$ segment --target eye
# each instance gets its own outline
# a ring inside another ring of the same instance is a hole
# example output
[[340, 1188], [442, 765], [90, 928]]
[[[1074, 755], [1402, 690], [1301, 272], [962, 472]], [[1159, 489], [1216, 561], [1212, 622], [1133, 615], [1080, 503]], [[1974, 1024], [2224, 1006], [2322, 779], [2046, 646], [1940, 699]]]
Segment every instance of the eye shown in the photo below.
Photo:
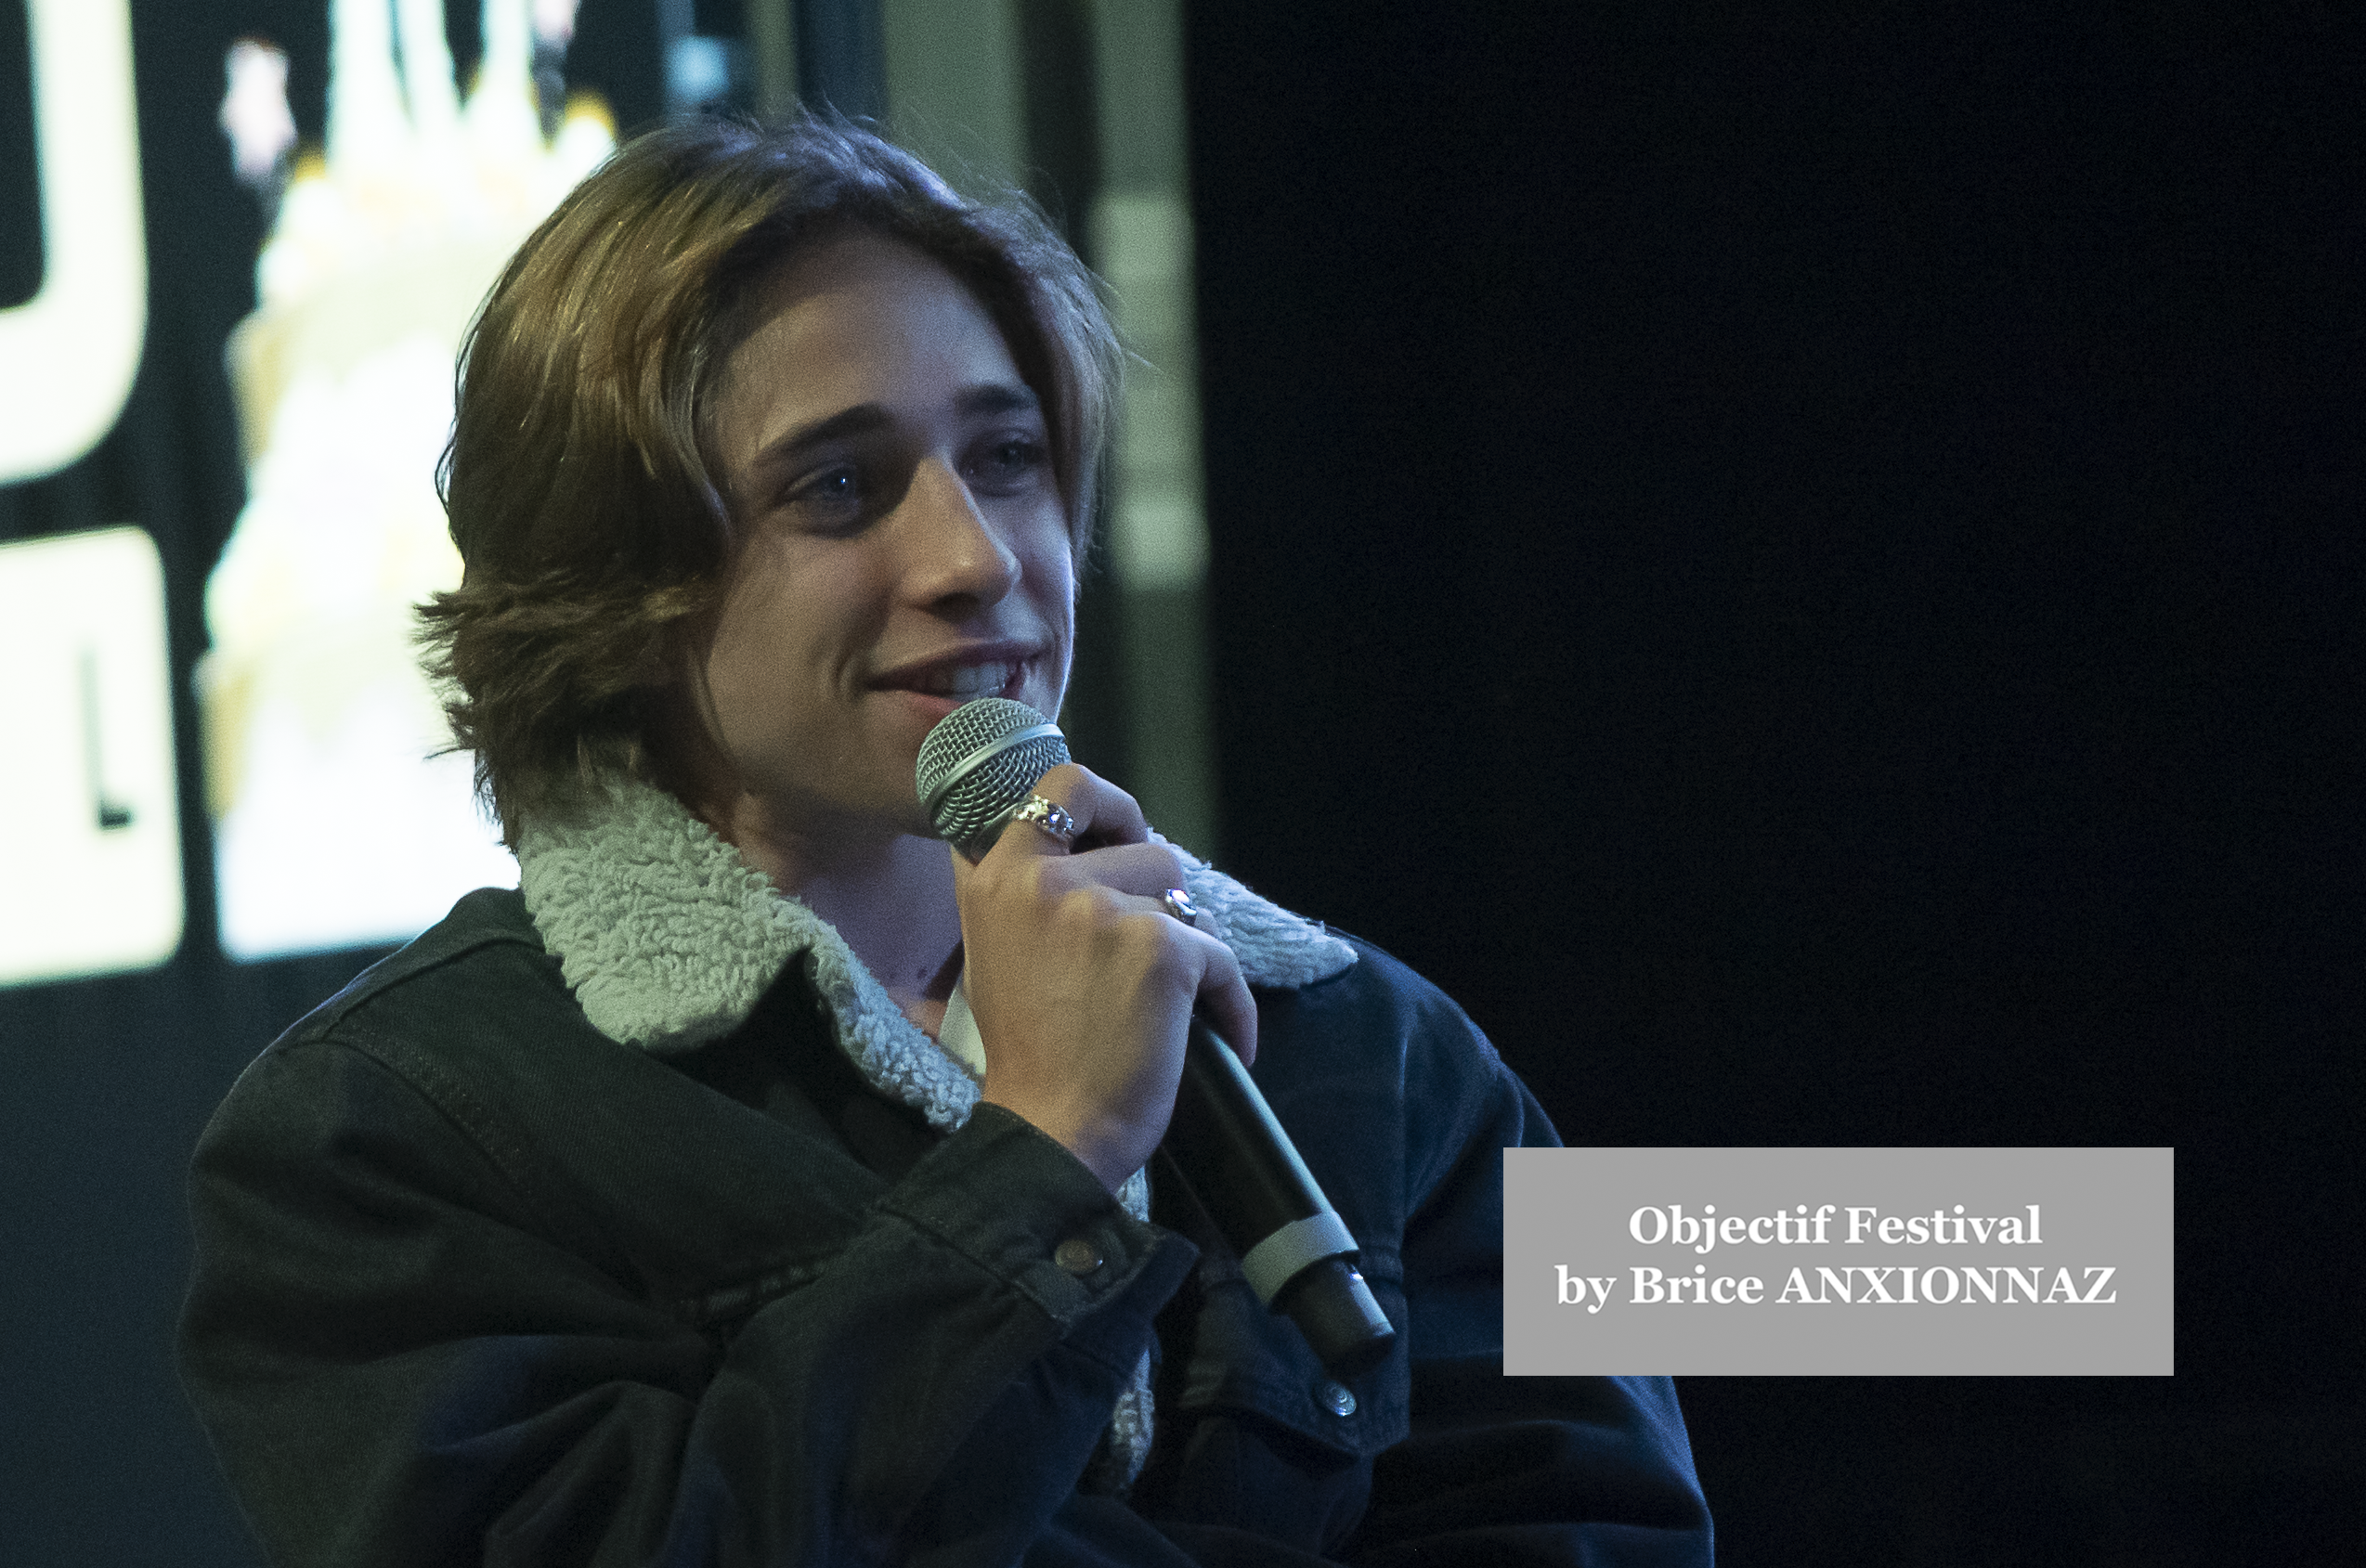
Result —
[[1001, 435], [981, 445], [967, 466], [965, 476], [977, 492], [992, 495], [1012, 495], [1024, 493], [1041, 483], [1048, 468], [1048, 450], [1044, 441], [1031, 434]]
[[784, 494], [783, 503], [794, 510], [809, 525], [826, 529], [849, 525], [861, 519], [866, 492], [858, 470], [852, 464], [839, 463], [813, 471], [793, 482]]

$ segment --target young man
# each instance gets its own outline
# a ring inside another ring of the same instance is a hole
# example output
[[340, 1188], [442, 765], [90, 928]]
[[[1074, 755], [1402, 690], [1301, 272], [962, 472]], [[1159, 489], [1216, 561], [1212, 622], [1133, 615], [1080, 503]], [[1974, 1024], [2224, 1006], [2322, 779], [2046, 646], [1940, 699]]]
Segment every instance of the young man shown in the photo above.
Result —
[[[1059, 710], [1117, 354], [1087, 275], [1030, 214], [965, 203], [909, 157], [858, 131], [808, 122], [778, 132], [692, 123], [636, 140], [569, 198], [505, 270], [467, 346], [447, 499], [467, 579], [424, 612], [456, 722], [523, 868], [519, 894], [483, 892], [291, 1030], [249, 1069], [206, 1133], [194, 1177], [199, 1261], [182, 1342], [187, 1380], [252, 1522], [280, 1563], [681, 1563], [1707, 1562], [1710, 1530], [1672, 1392], [1664, 1380], [1504, 1380], [1500, 1367], [1501, 1148], [1555, 1141], [1540, 1109], [1453, 1004], [1387, 957], [1280, 911], [1151, 834], [1128, 796], [1074, 766], [1037, 786], [1069, 821], [1015, 824], [973, 865], [933, 839], [911, 785], [921, 737], [961, 700], [990, 693]], [[1342, 1384], [1256, 1299], [1187, 1199], [1141, 1173], [1166, 1124], [1195, 1004], [1237, 1043], [1350, 1230], [1399, 1341], [1386, 1362]], [[976, 1020], [976, 1057], [942, 1025], [956, 978]]]

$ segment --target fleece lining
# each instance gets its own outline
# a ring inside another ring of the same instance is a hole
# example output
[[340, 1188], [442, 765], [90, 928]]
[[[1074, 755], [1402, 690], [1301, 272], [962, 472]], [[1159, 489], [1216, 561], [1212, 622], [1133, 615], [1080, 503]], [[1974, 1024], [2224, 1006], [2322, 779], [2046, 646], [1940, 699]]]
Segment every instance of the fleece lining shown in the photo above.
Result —
[[[518, 844], [522, 890], [529, 914], [591, 1023], [608, 1037], [662, 1056], [690, 1051], [737, 1028], [790, 962], [800, 962], [831, 1016], [839, 1047], [878, 1091], [919, 1110], [931, 1125], [948, 1134], [966, 1123], [978, 1099], [978, 1079], [907, 1017], [836, 930], [800, 901], [784, 896], [673, 796], [645, 782], [619, 778], [604, 798], [572, 817], [526, 823]], [[1251, 986], [1294, 989], [1339, 973], [1356, 961], [1355, 949], [1320, 926], [1279, 908], [1213, 868], [1194, 861], [1186, 881], [1205, 928], [1229, 945]], [[1130, 1483], [1147, 1457], [1151, 1431], [1148, 1354], [1119, 1401], [1108, 1437], [1117, 1486]], [[1137, 1219], [1148, 1218], [1147, 1175], [1137, 1171], [1117, 1195]]]

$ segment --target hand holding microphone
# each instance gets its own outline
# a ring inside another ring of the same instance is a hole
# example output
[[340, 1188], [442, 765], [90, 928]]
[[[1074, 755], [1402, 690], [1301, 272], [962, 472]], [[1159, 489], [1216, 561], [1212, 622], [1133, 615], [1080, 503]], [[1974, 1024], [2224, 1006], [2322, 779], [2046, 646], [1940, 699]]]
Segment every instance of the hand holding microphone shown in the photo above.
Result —
[[967, 993], [988, 1053], [982, 1097], [1022, 1116], [1076, 1154], [1112, 1191], [1151, 1156], [1169, 1121], [1195, 1001], [1254, 1052], [1255, 1012], [1233, 954], [1216, 939], [1176, 921], [1160, 896], [1183, 883], [1183, 860], [1171, 847], [1151, 841], [1132, 798], [1082, 768], [1066, 763], [1037, 781], [1033, 797], [1055, 804], [1066, 819], [1059, 835], [1024, 822], [1013, 824], [979, 860], [956, 862], [956, 887], [961, 907]]
[[[1255, 1011], [1231, 951], [1189, 920], [1190, 903], [1167, 901], [1184, 887], [1184, 858], [1150, 835], [1133, 798], [1069, 760], [1058, 729], [1021, 703], [983, 698], [960, 708], [934, 728], [921, 750], [916, 779], [924, 810], [955, 849], [968, 1000], [988, 1051], [983, 1097], [1020, 1115], [1071, 1149], [1112, 1190], [1150, 1157], [1162, 1136], [1201, 1204], [1242, 1260], [1244, 1275], [1268, 1307], [1291, 1314], [1327, 1367], [1347, 1375], [1384, 1356], [1394, 1333], [1353, 1264], [1355, 1246], [1244, 1069], [1254, 1057]], [[1237, 1056], [1215, 1030], [1244, 1047]]]

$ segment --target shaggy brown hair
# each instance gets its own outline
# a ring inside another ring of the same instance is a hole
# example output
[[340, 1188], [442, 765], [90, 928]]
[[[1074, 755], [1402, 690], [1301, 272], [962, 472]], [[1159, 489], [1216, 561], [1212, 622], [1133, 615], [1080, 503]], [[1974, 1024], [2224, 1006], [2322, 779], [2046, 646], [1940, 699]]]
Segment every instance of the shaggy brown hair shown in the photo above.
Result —
[[772, 129], [711, 119], [677, 123], [631, 140], [570, 195], [508, 263], [461, 350], [456, 425], [438, 479], [465, 578], [419, 609], [427, 669], [453, 693], [446, 707], [459, 745], [475, 751], [477, 786], [514, 847], [525, 815], [566, 805], [608, 771], [653, 775], [652, 735], [685, 621], [709, 605], [735, 552], [734, 525], [701, 443], [706, 404], [721, 368], [747, 331], [757, 286], [802, 243], [852, 221], [917, 248], [963, 281], [990, 314], [1046, 416], [1052, 461], [1080, 560], [1088, 542], [1120, 353], [1088, 272], [1029, 204], [968, 202], [913, 157], [846, 123], [809, 118]]

